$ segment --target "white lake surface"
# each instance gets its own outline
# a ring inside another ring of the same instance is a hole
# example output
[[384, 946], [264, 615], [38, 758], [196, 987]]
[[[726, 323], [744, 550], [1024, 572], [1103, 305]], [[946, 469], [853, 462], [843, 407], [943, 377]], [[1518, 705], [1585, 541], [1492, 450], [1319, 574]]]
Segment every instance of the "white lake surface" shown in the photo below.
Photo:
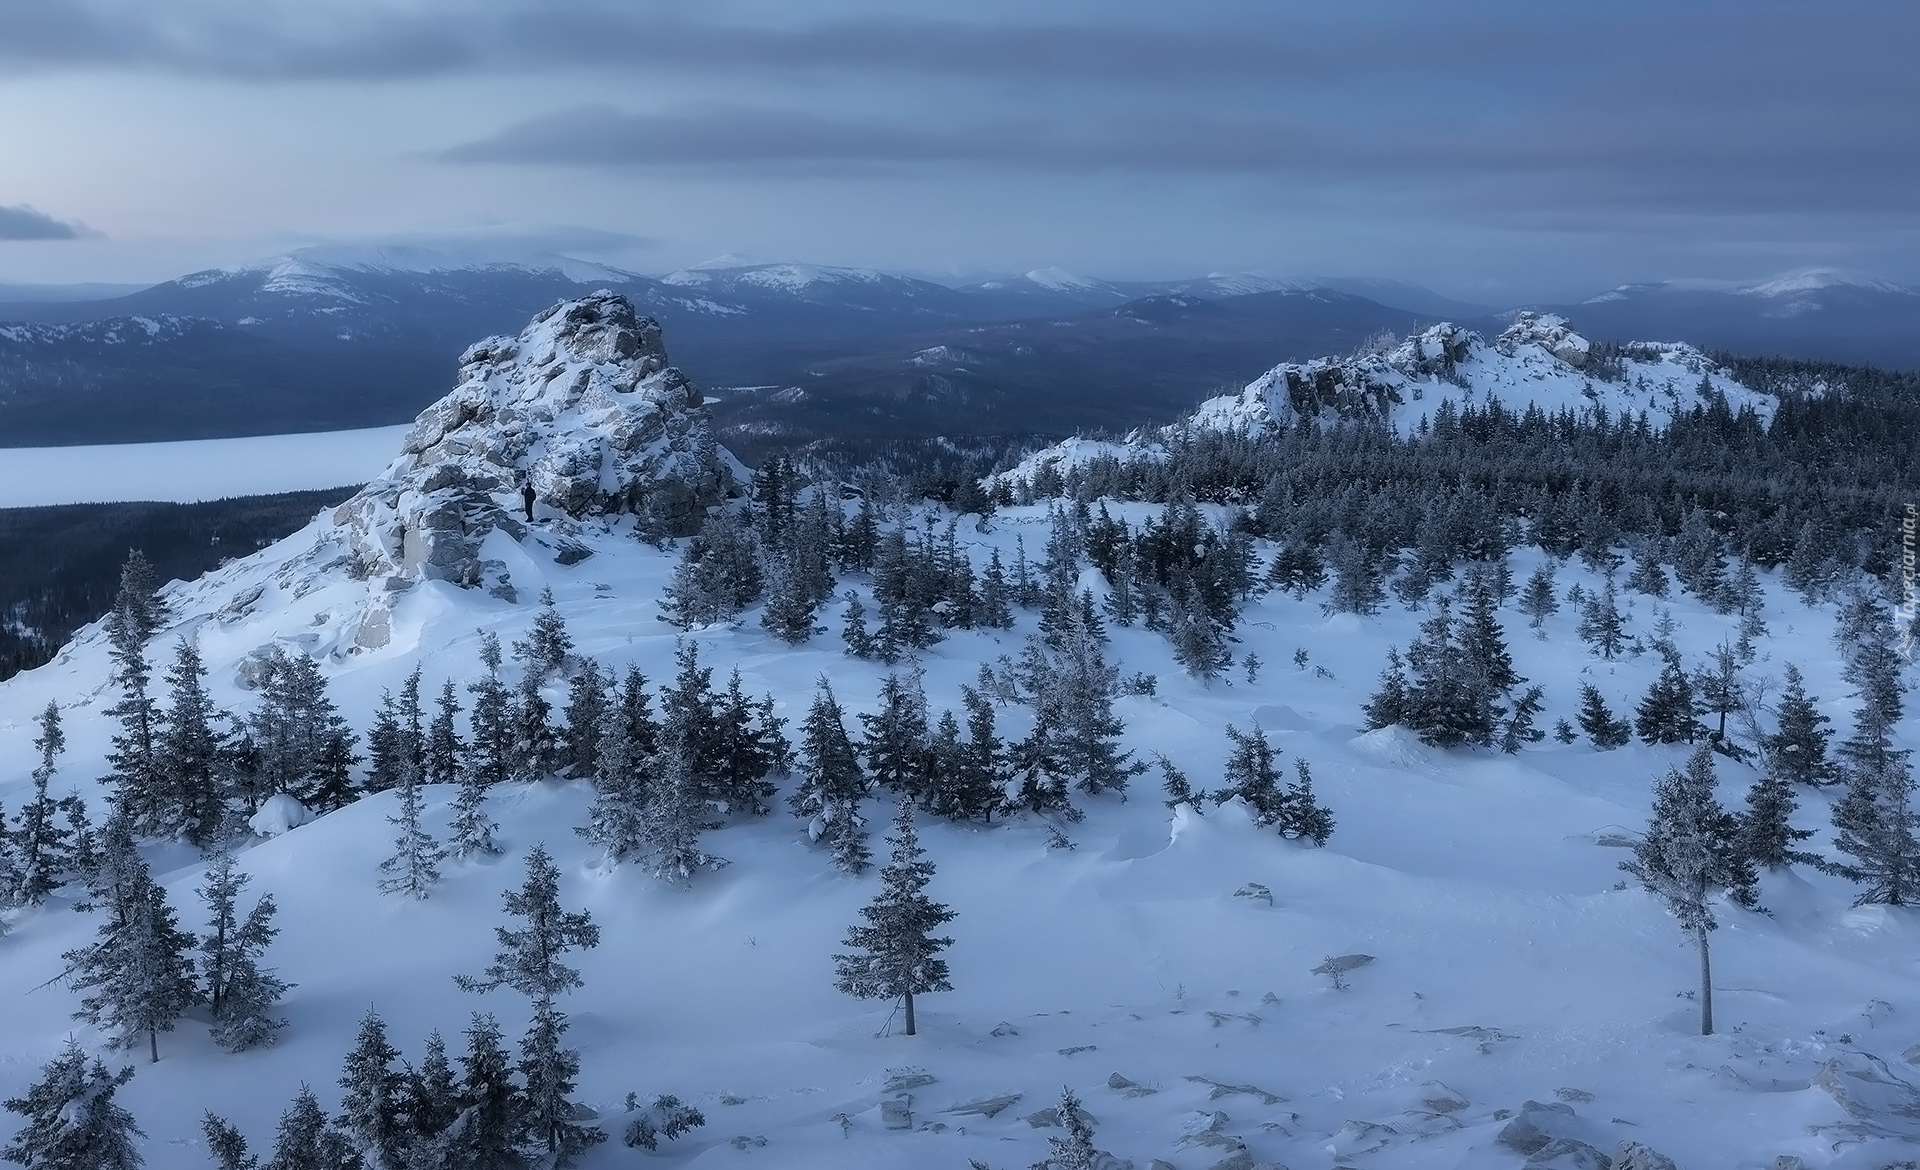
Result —
[[124, 501], [193, 502], [223, 498], [358, 485], [378, 474], [397, 454], [408, 425], [359, 430], [154, 443], [64, 447], [0, 448], [0, 508]]

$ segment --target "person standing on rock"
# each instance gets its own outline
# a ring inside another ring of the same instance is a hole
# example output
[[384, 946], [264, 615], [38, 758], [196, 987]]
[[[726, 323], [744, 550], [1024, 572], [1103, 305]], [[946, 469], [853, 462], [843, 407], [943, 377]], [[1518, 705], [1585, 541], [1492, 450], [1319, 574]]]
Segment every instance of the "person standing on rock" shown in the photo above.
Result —
[[530, 524], [533, 520], [533, 510], [536, 497], [535, 491], [529, 479], [523, 482], [522, 495], [525, 518]]

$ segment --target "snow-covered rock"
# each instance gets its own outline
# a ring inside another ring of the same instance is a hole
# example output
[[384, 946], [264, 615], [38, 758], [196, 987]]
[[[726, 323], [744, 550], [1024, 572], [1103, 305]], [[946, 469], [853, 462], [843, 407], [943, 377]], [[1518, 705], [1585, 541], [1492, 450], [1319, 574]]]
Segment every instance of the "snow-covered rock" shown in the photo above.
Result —
[[332, 515], [357, 571], [362, 577], [430, 578], [477, 586], [486, 574], [479, 547], [493, 530], [524, 536], [521, 490], [530, 483], [539, 507], [575, 521], [594, 513], [630, 511], [662, 531], [685, 532], [697, 526], [705, 508], [724, 496], [743, 469], [716, 442], [699, 390], [668, 361], [656, 322], [638, 316], [625, 296], [602, 292], [556, 305], [538, 315], [518, 338], [491, 337], [465, 351], [455, 390], [423, 411], [403, 441], [401, 457]]
[[314, 814], [295, 798], [285, 793], [275, 793], [264, 800], [258, 810], [248, 820], [248, 826], [258, 837], [271, 837], [278, 836], [314, 820]]

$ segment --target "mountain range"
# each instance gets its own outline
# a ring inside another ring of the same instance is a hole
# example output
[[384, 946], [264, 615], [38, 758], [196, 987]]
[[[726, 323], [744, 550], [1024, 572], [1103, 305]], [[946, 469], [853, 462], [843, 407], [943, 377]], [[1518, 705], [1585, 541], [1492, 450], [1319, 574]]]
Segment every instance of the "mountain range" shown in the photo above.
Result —
[[[1160, 423], [1278, 363], [1352, 350], [1371, 337], [1449, 321], [1495, 336], [1512, 315], [1446, 298], [1413, 284], [1376, 278], [1282, 278], [1230, 273], [1166, 282], [1109, 282], [1051, 268], [959, 286], [868, 269], [724, 260], [651, 277], [553, 254], [497, 263], [415, 247], [355, 248], [327, 245], [235, 269], [212, 269], [106, 299], [0, 285], [0, 346], [0, 445], [65, 445], [325, 430], [405, 422], [430, 400], [471, 338], [508, 331], [546, 305], [602, 287], [621, 293], [671, 331], [680, 363], [710, 397], [721, 435], [745, 454], [827, 438], [1048, 435]], [[1533, 306], [1566, 316], [1594, 339], [1686, 341], [1702, 348], [1903, 366], [1920, 365], [1920, 293], [1877, 278], [1819, 271], [1748, 285], [1683, 282], [1623, 286], [1574, 305]]]

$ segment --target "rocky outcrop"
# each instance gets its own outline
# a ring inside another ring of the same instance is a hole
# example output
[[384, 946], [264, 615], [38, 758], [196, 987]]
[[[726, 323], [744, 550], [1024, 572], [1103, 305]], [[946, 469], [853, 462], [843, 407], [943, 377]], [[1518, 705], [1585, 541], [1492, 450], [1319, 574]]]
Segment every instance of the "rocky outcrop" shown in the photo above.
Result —
[[696, 530], [707, 507], [729, 493], [740, 467], [716, 442], [698, 389], [669, 363], [658, 327], [618, 294], [602, 292], [558, 304], [539, 314], [518, 338], [490, 337], [465, 351], [454, 390], [421, 413], [403, 443], [401, 456], [379, 477], [334, 512], [333, 520], [348, 537], [355, 572], [364, 578], [437, 579], [474, 587], [489, 577], [480, 546], [494, 530], [518, 540], [527, 536], [523, 491], [531, 486], [536, 518], [565, 525], [595, 514], [631, 512], [650, 533], [675, 534]]

